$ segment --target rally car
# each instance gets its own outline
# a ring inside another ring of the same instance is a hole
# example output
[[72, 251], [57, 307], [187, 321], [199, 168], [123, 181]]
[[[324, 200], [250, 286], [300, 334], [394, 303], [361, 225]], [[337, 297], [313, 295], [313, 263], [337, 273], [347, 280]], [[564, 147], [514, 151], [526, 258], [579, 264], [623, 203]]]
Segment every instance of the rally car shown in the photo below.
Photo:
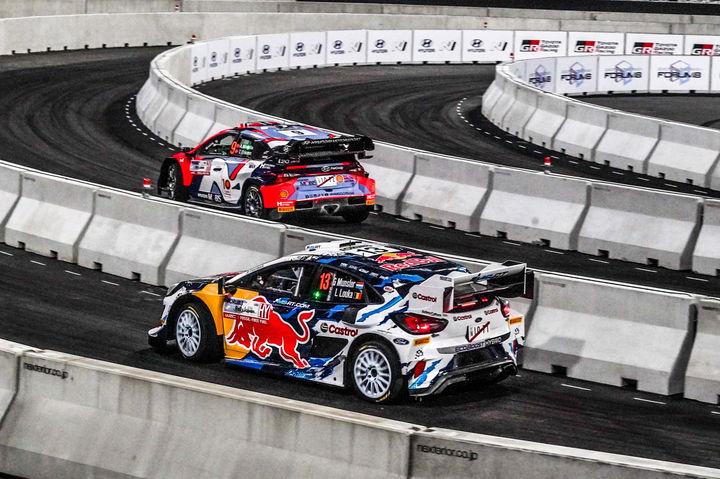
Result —
[[490, 265], [478, 273], [471, 273], [463, 266], [426, 253], [397, 246], [357, 241], [336, 241], [306, 246], [306, 250], [275, 260], [246, 272], [222, 274], [212, 278], [185, 281], [172, 286], [166, 295], [160, 325], [148, 331], [149, 345], [164, 349], [174, 342], [184, 358], [195, 361], [223, 359], [228, 363], [353, 389], [363, 398], [373, 402], [391, 401], [407, 394], [418, 397], [439, 393], [453, 383], [475, 380], [496, 381], [517, 373], [517, 352], [524, 343], [523, 316], [514, 312], [505, 298], [524, 295], [526, 264], [511, 262]]
[[309, 126], [271, 122], [256, 122], [221, 131], [196, 147], [174, 154], [163, 162], [158, 182], [158, 193], [175, 200], [209, 204], [242, 213], [251, 217], [277, 219], [286, 213], [307, 212], [344, 217], [347, 222], [360, 223], [366, 219], [375, 202], [375, 182], [364, 169], [358, 160], [366, 157], [366, 152], [374, 149], [373, 141], [364, 136], [335, 135]]

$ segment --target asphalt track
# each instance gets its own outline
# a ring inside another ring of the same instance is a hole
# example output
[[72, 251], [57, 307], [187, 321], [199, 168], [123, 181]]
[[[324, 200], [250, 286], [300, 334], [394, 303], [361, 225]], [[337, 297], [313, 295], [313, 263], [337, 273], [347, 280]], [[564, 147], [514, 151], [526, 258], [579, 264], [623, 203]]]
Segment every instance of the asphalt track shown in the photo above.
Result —
[[[194, 365], [182, 362], [176, 354], [160, 355], [146, 348], [145, 331], [157, 322], [162, 290], [0, 245], [0, 337], [31, 345], [183, 376], [420, 424], [720, 468], [720, 409], [709, 405], [525, 371], [501, 384], [480, 389], [455, 391], [422, 402], [393, 406], [376, 406], [362, 402], [347, 392], [213, 364]], [[155, 176], [160, 160], [172, 148], [150, 136], [127, 110], [132, 111], [132, 96], [145, 80], [148, 63], [159, 49], [121, 50], [0, 57], [0, 129], [0, 158], [40, 169], [126, 189], [138, 190], [142, 176]], [[509, 244], [490, 238], [469, 237], [459, 232], [432, 229], [419, 223], [398, 221], [385, 215], [373, 215], [369, 224], [350, 228], [339, 222], [320, 222], [314, 226], [342, 233], [371, 235], [472, 256], [489, 257], [489, 251], [503, 259], [549, 258], [549, 267], [573, 262], [574, 255], [549, 253], [543, 248]], [[707, 283], [684, 279], [688, 274], [658, 270], [648, 282], [665, 285], [707, 286], [709, 291], [718, 291], [716, 279], [706, 278]], [[636, 265], [612, 262], [597, 269], [611, 279], [624, 270], [644, 279], [646, 273], [635, 270]], [[369, 105], [376, 100], [369, 83], [361, 88]], [[398, 91], [412, 91], [413, 77], [409, 76]], [[416, 120], [398, 115], [397, 120], [413, 124]], [[578, 271], [589, 276], [591, 262]], [[239, 80], [223, 83], [241, 88]], [[306, 104], [306, 112], [317, 105]]]

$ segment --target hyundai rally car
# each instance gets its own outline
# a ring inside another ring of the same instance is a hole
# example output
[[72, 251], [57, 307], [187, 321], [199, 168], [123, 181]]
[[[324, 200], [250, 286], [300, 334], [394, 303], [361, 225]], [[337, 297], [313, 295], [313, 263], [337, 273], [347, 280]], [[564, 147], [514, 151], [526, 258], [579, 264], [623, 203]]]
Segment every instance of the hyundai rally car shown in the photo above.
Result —
[[239, 212], [252, 217], [277, 219], [283, 214], [303, 211], [343, 217], [348, 222], [359, 223], [366, 219], [375, 202], [375, 181], [371, 179], [358, 160], [366, 157], [366, 151], [375, 149], [372, 140], [363, 136], [334, 135], [308, 126], [283, 124], [272, 122], [259, 122], [246, 124], [219, 132], [195, 148], [183, 150], [164, 161], [158, 182], [159, 193], [175, 200], [209, 204]]
[[490, 265], [478, 273], [470, 273], [465, 267], [425, 253], [397, 246], [356, 241], [336, 241], [306, 246], [306, 250], [270, 262], [244, 273], [229, 273], [210, 278], [185, 281], [172, 286], [166, 295], [160, 325], [148, 331], [150, 346], [164, 349], [173, 340], [184, 358], [195, 361], [225, 358], [225, 362], [318, 382], [354, 388], [361, 397], [374, 402], [390, 401], [403, 395], [422, 396], [438, 393], [454, 383], [480, 379], [498, 381], [517, 372], [517, 352], [524, 343], [524, 318], [512, 310], [506, 298], [524, 294], [526, 264], [511, 262]]

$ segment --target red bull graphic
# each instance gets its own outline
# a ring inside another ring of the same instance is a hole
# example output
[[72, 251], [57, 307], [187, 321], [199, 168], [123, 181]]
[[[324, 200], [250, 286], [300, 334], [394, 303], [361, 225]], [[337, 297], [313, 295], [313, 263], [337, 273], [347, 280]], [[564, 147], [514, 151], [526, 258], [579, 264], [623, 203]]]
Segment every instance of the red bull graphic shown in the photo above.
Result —
[[387, 261], [392, 261], [401, 260], [415, 256], [418, 256], [418, 254], [411, 252], [398, 252], [396, 253], [386, 253], [382, 254], [376, 258], [375, 257], [375, 261], [379, 263], [383, 263]]
[[232, 319], [234, 322], [230, 332], [226, 337], [226, 343], [230, 346], [239, 346], [250, 351], [262, 359], [266, 359], [272, 352], [272, 347], [276, 348], [282, 358], [293, 363], [296, 368], [307, 368], [311, 365], [299, 355], [298, 346], [307, 343], [310, 337], [310, 330], [307, 323], [314, 317], [314, 311], [303, 311], [298, 314], [298, 322], [303, 332], [302, 335], [298, 335], [291, 325], [280, 316], [263, 296], [259, 296], [249, 301], [229, 302], [225, 304], [223, 315], [225, 319]]

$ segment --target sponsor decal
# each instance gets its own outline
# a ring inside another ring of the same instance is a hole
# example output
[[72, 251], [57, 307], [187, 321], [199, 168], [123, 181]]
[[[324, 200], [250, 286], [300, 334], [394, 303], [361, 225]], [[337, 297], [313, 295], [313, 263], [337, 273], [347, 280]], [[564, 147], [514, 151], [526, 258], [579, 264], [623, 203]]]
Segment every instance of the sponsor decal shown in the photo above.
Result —
[[355, 337], [358, 333], [357, 329], [341, 326], [335, 324], [329, 323], [322, 323], [320, 327], [320, 332], [328, 334], [335, 334], [343, 336]]
[[544, 88], [546, 84], [552, 82], [552, 74], [546, 69], [544, 65], [538, 65], [534, 71], [530, 75], [528, 79], [529, 83], [539, 88]]
[[575, 62], [566, 70], [561, 73], [560, 80], [566, 82], [570, 85], [577, 87], [579, 87], [587, 80], [592, 80], [592, 73], [587, 71], [584, 67], [580, 62]]
[[494, 308], [494, 309], [485, 310], [484, 313], [485, 314], [493, 314], [498, 312], [499, 310], [498, 308]]
[[478, 459], [479, 455], [478, 453], [470, 450], [463, 450], [434, 446], [429, 446], [422, 444], [417, 444], [417, 448], [418, 452], [448, 456], [462, 459], [466, 459], [470, 461], [474, 461]]
[[473, 315], [471, 314], [467, 314], [465, 315], [457, 316], [453, 317], [453, 321], [462, 321], [470, 319], [472, 319]]
[[444, 52], [445, 51], [455, 51], [458, 42], [452, 41], [447, 41], [440, 44], [439, 48], [434, 48], [434, 43], [432, 39], [423, 39], [417, 52], [424, 53], [434, 53], [438, 51]]
[[631, 52], [633, 54], [654, 55], [655, 54], [674, 54], [678, 48], [678, 44], [674, 43], [646, 42], [634, 42]]
[[264, 44], [261, 49], [262, 55], [260, 55], [259, 59], [264, 60], [268, 60], [274, 57], [284, 57], [286, 52], [286, 46], [280, 46], [276, 47], [273, 51], [272, 47], [268, 44]]
[[192, 160], [190, 163], [189, 170], [192, 175], [210, 175], [210, 162], [207, 160]]
[[612, 68], [604, 70], [604, 78], [608, 78], [612, 79], [617, 83], [622, 83], [624, 86], [630, 83], [635, 79], [640, 79], [643, 77], [643, 73], [635, 69], [632, 64], [627, 61], [621, 61]]
[[371, 50], [372, 53], [381, 54], [392, 52], [402, 52], [406, 51], [407, 47], [407, 41], [399, 41], [389, 46], [387, 41], [383, 39], [377, 39], [374, 45], [375, 49]]
[[681, 85], [686, 83], [692, 79], [698, 79], [702, 78], [702, 72], [692, 68], [689, 64], [681, 60], [678, 60], [670, 65], [667, 69], [657, 71], [657, 77], [667, 79], [672, 82], [676, 82]]
[[608, 41], [586, 40], [578, 40], [573, 48], [573, 52], [578, 53], [612, 54], [617, 53], [620, 47], [620, 43], [616, 41]]
[[60, 369], [49, 368], [45, 366], [24, 362], [23, 364], [25, 369], [31, 371], [37, 372], [52, 376], [58, 377], [64, 380], [68, 378], [69, 374], [68, 372]]
[[[488, 346], [497, 344], [501, 343], [504, 339], [503, 337], [497, 337], [488, 340], [470, 344], [462, 345], [455, 347], [454, 350], [455, 353], [460, 353], [483, 348]], [[444, 353], [447, 351], [438, 351]]]
[[508, 46], [508, 42], [500, 41], [488, 45], [481, 39], [473, 39], [470, 43], [470, 47], [466, 50], [472, 53], [484, 53], [496, 51], [506, 51]]
[[420, 266], [428, 264], [439, 263], [443, 263], [445, 260], [432, 256], [425, 257], [415, 258], [410, 258], [399, 263], [384, 264], [379, 267], [391, 271], [396, 271], [408, 268]]
[[586, 41], [582, 40], [577, 42], [574, 48], [574, 52], [579, 53], [596, 53], [596, 41]]
[[375, 262], [379, 263], [383, 263], [387, 261], [394, 261], [401, 260], [415, 256], [419, 256], [419, 254], [411, 252], [387, 252], [389, 253], [384, 253], [374, 259]]
[[557, 40], [525, 39], [521, 41], [520, 50], [522, 52], [535, 52], [554, 53], [558, 53], [563, 41]]
[[401, 338], [395, 338], [394, 340], [393, 338], [393, 343], [397, 344], [398, 345], [405, 345], [409, 344], [409, 341], [407, 339]]
[[416, 339], [413, 341], [413, 345], [416, 346], [425, 345], [430, 343], [431, 339], [430, 337], [425, 337], [423, 338]]
[[412, 298], [417, 300], [434, 303], [437, 302], [437, 298], [432, 296], [428, 296], [414, 292], [413, 294], [412, 292]]
[[315, 310], [301, 311], [296, 318], [302, 330], [302, 334], [298, 334], [292, 326], [273, 310], [272, 306], [264, 296], [258, 296], [249, 301], [232, 298], [225, 303], [223, 310], [223, 318], [234, 321], [225, 339], [226, 343], [230, 346], [238, 346], [251, 352], [262, 359], [266, 359], [272, 352], [274, 346], [283, 359], [293, 364], [297, 368], [306, 368], [310, 366], [308, 362], [300, 356], [298, 349], [300, 345], [308, 342], [310, 338], [310, 331], [307, 323], [314, 317]]
[[468, 326], [466, 335], [466, 339], [471, 343], [481, 334], [485, 333], [489, 333], [490, 322], [489, 321], [483, 324], [472, 325]]
[[524, 320], [523, 319], [522, 317], [516, 317], [514, 318], [510, 318], [509, 320], [509, 324], [512, 325], [520, 323]]
[[691, 55], [700, 56], [707, 56], [720, 55], [720, 44], [694, 44], [691, 50]]
[[392, 292], [396, 290], [393, 287], [389, 286], [384, 286], [383, 290], [386, 292]]

